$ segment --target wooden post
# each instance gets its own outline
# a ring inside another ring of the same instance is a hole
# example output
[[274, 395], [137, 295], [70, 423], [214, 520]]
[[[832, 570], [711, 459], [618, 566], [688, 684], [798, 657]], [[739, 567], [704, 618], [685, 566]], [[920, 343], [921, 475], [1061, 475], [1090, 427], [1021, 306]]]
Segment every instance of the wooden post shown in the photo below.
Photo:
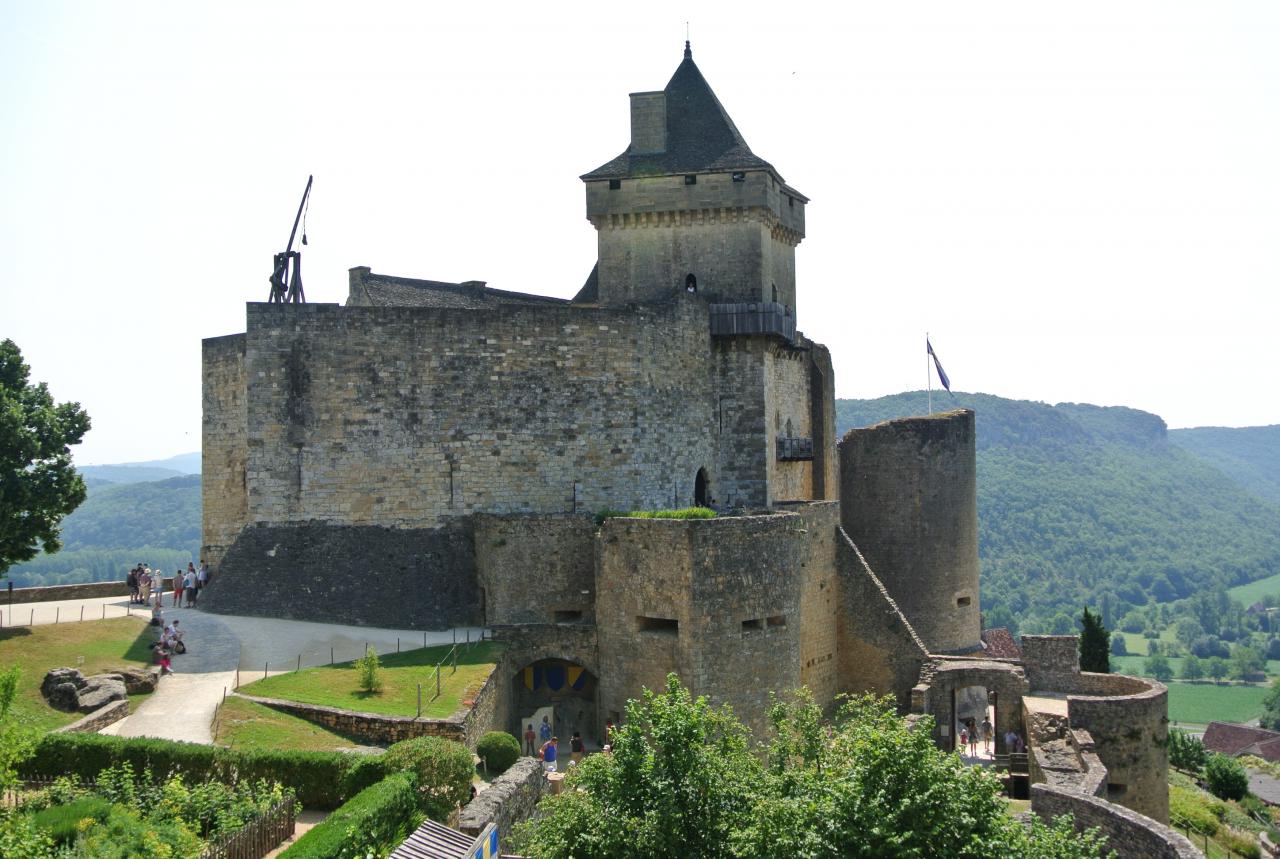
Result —
[[83, 622], [84, 618], [84, 612], [85, 606], [83, 605], [81, 606], [80, 615], [80, 621]]
[[422, 710], [421, 711], [422, 699], [422, 694], [421, 685], [420, 682], [417, 686], [417, 718], [421, 718]]
[[29, 626], [33, 626], [34, 614], [34, 609], [31, 609], [29, 620]]
[[334, 649], [332, 645], [331, 647], [331, 659], [330, 663], [332, 667], [334, 664]]
[[301, 655], [299, 654], [297, 658], [297, 665], [296, 672], [300, 671], [301, 663]]
[[264, 681], [267, 677], [268, 671], [268, 667], [269, 663], [264, 661]]
[[60, 606], [55, 606], [55, 626], [60, 620]]
[[400, 653], [400, 639], [401, 638], [397, 637], [397, 653]]
[[105, 614], [106, 606], [105, 602], [102, 606], [102, 619], [105, 620]]

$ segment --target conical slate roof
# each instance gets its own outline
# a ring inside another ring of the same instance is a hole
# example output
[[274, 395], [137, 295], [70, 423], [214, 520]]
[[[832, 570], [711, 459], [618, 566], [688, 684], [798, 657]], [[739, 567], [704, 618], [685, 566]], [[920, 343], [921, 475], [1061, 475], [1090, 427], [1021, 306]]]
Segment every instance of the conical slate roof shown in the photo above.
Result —
[[629, 150], [580, 178], [585, 180], [732, 170], [765, 169], [777, 173], [768, 162], [754, 155], [693, 60], [690, 45], [686, 42], [684, 58], [664, 90], [666, 110], [666, 152], [633, 156]]

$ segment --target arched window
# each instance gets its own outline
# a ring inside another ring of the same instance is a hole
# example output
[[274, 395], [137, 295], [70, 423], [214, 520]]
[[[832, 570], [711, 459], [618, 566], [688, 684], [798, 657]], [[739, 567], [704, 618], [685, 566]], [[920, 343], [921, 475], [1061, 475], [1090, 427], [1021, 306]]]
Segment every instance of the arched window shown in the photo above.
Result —
[[695, 478], [694, 499], [695, 506], [704, 507], [708, 506], [710, 501], [708, 487], [708, 480], [705, 468], [700, 468], [697, 473]]
[[685, 288], [687, 293], [697, 293], [697, 278], [693, 273], [689, 273], [686, 277], [685, 282]]

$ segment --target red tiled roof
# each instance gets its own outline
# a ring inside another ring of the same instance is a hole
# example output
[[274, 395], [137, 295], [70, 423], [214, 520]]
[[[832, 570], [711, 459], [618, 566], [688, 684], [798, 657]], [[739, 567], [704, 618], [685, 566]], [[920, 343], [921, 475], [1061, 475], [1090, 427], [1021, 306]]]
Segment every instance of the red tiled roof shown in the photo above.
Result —
[[[1260, 752], [1263, 745], [1269, 746], [1275, 741], [1280, 739], [1280, 732], [1231, 723], [1214, 721], [1209, 724], [1205, 732], [1203, 740], [1205, 747], [1210, 751], [1233, 756], [1238, 755], [1257, 743]], [[1280, 755], [1280, 746], [1274, 752]]]
[[1003, 627], [982, 630], [981, 639], [985, 649], [985, 655], [995, 658], [1010, 659], [1022, 659], [1022, 653], [1009, 630]]
[[1270, 762], [1280, 761], [1280, 737], [1257, 743], [1250, 747], [1252, 753]]

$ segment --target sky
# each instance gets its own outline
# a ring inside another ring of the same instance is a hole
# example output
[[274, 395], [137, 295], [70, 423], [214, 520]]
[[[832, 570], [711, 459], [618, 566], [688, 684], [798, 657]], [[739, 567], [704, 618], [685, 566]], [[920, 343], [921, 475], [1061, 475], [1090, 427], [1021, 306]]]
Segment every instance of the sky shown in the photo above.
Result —
[[57, 399], [81, 402], [95, 426], [74, 453], [81, 464], [147, 460], [200, 449], [202, 338], [244, 331], [245, 302], [266, 300], [272, 255], [283, 249], [308, 174], [315, 174], [302, 267], [310, 302], [343, 302], [349, 267], [570, 298], [591, 270], [597, 249], [579, 176], [621, 153], [629, 141], [629, 92], [662, 89], [681, 59], [687, 25], [695, 60], [753, 150], [810, 199], [797, 262], [799, 329], [833, 350], [837, 397], [873, 397], [926, 387], [926, 331], [956, 389], [1038, 401], [1123, 405], [1158, 413], [1173, 427], [1280, 424], [1280, 401], [1263, 390], [1270, 381], [1280, 264], [1280, 7], [1275, 2], [945, 2], [549, 4], [0, 1], [0, 338], [12, 338]]

